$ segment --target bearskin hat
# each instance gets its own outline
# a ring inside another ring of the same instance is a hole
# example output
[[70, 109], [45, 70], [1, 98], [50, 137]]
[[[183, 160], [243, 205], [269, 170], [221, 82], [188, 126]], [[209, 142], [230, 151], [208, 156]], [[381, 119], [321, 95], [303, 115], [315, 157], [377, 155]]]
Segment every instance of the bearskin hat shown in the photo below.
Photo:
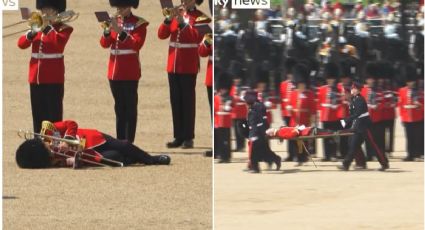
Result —
[[418, 78], [416, 66], [412, 64], [408, 64], [404, 67], [404, 71], [405, 81], [407, 82], [416, 81]]
[[367, 62], [366, 69], [366, 78], [372, 78], [376, 79], [378, 77], [379, 73], [379, 67], [376, 62], [369, 62], [368, 64]]
[[306, 85], [309, 81], [310, 69], [307, 65], [303, 64], [298, 64], [293, 67], [294, 82], [297, 83], [306, 83]]
[[66, 9], [66, 0], [37, 0], [36, 3], [36, 8], [39, 10], [43, 9], [41, 8], [50, 7], [56, 9], [59, 13], [65, 11]]
[[36, 138], [36, 139], [27, 140], [21, 144], [18, 148], [16, 152], [16, 162], [20, 168], [33, 168], [31, 169], [40, 168], [45, 168], [49, 167], [50, 163], [50, 152], [45, 146], [41, 139]]
[[198, 5], [201, 5], [203, 2], [203, 0], [196, 0], [195, 4], [196, 2], [196, 5], [200, 6]]
[[109, 0], [111, 6], [114, 7], [123, 7], [130, 6], [134, 8], [137, 8], [139, 4], [139, 0]]
[[339, 66], [335, 63], [334, 62], [330, 62], [326, 64], [325, 63], [324, 70], [324, 75], [326, 79], [338, 79], [340, 74]]

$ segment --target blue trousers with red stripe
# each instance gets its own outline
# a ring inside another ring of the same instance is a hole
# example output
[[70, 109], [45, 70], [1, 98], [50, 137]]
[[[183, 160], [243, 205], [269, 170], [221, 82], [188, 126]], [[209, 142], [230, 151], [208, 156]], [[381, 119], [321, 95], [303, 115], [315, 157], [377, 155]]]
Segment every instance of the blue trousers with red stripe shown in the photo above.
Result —
[[344, 166], [349, 167], [352, 162], [354, 158], [356, 158], [357, 164], [362, 166], [366, 164], [364, 154], [362, 150], [361, 151], [361, 146], [365, 140], [373, 148], [376, 153], [379, 163], [383, 166], [388, 166], [388, 160], [385, 154], [382, 149], [378, 146], [372, 135], [372, 134], [369, 129], [368, 129], [363, 132], [356, 132], [350, 137], [349, 142], [349, 150], [343, 162]]

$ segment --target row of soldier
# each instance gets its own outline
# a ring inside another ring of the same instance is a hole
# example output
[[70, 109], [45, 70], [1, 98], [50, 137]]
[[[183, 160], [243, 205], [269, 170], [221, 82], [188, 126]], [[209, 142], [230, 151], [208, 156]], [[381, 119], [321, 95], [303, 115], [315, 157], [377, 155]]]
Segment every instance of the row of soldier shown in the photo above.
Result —
[[[212, 94], [212, 40], [206, 28], [211, 19], [197, 9], [195, 5], [201, 4], [203, 0], [182, 0], [180, 6], [162, 10], [165, 17], [158, 30], [158, 39], [170, 39], [169, 46], [167, 68], [173, 124], [173, 132], [174, 140], [167, 143], [167, 147], [172, 148], [180, 147], [187, 148], [193, 148], [195, 120], [195, 88], [197, 76], [199, 69], [199, 56], [209, 57], [207, 72], [205, 83], [208, 94]], [[117, 139], [134, 143], [137, 124], [138, 86], [141, 73], [139, 52], [144, 46], [149, 22], [141, 17], [135, 16], [132, 12], [132, 8], [136, 9], [139, 4], [139, 0], [109, 0], [110, 6], [116, 8], [116, 13], [109, 19], [101, 23], [103, 30], [99, 35], [101, 48], [110, 49], [109, 63], [107, 77], [115, 103], [116, 127]], [[52, 122], [63, 121], [63, 106], [65, 71], [64, 57], [63, 53], [66, 45], [73, 31], [71, 26], [57, 20], [56, 15], [66, 10], [66, 0], [36, 0], [36, 7], [40, 12], [43, 22], [40, 27], [34, 26], [18, 39], [18, 48], [25, 49], [31, 47], [32, 51], [29, 66], [29, 78], [31, 102], [34, 132], [39, 133], [41, 129], [41, 124], [44, 119]], [[201, 35], [202, 26], [205, 36]]]

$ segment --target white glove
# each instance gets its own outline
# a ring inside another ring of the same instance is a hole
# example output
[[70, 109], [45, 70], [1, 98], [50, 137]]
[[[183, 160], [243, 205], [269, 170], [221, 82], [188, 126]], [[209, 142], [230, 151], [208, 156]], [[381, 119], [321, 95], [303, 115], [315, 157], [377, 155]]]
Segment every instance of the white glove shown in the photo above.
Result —
[[340, 120], [342, 127], [345, 128], [346, 124], [347, 123], [343, 120]]
[[274, 137], [276, 135], [277, 129], [271, 128], [270, 128], [266, 130], [266, 134], [269, 136]]
[[300, 131], [304, 130], [306, 128], [305, 125], [300, 125], [302, 126], [297, 126], [296, 129]]

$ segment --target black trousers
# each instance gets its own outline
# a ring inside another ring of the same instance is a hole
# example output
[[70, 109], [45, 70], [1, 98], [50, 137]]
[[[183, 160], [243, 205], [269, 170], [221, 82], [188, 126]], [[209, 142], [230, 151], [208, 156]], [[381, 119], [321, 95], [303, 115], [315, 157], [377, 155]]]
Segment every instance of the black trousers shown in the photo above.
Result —
[[385, 152], [390, 153], [394, 151], [394, 126], [395, 120], [386, 120], [384, 121], [383, 121], [385, 137], [385, 142], [384, 140], [385, 146]]
[[138, 98], [138, 81], [115, 81], [109, 80], [110, 86], [115, 102], [115, 106], [114, 106], [116, 117], [116, 131], [117, 139], [122, 140], [126, 140], [132, 143], [134, 142], [136, 130], [137, 122], [137, 118], [138, 110], [137, 112]]
[[[114, 160], [123, 162], [125, 166], [126, 165], [138, 163], [141, 163], [149, 165], [154, 163], [154, 158], [143, 150], [134, 145], [130, 142], [126, 140], [118, 140], [106, 134], [102, 134], [107, 141], [103, 144], [94, 148], [94, 150], [100, 153], [103, 157]], [[109, 162], [101, 162], [103, 163], [110, 164]]]
[[212, 115], [213, 111], [212, 100], [213, 95], [212, 92], [212, 87], [207, 87], [208, 99], [209, 100], [210, 112], [211, 120], [213, 120], [213, 116]]
[[39, 133], [41, 129], [41, 122], [45, 120], [55, 122], [63, 120], [63, 108], [64, 88], [64, 84], [39, 84], [41, 85], [34, 84], [30, 84], [30, 91], [31, 105], [33, 121], [33, 129], [35, 133]]
[[234, 133], [236, 141], [236, 148], [237, 150], [241, 150], [245, 148], [245, 143], [246, 145], [245, 138], [243, 135], [243, 131], [241, 130], [242, 124], [247, 120], [243, 119], [234, 119], [233, 121], [233, 125]]
[[[383, 151], [385, 150], [385, 132], [384, 127], [382, 122], [373, 122], [369, 130], [370, 133], [373, 137], [374, 141], [380, 150]], [[372, 158], [376, 156], [377, 158], [377, 153], [376, 149], [372, 144], [372, 142], [366, 142], [366, 150], [367, 158], [368, 160], [372, 160]]]
[[366, 165], [366, 164], [364, 156], [360, 156], [364, 152], [361, 150], [361, 146], [364, 141], [372, 147], [376, 153], [379, 163], [383, 166], [389, 165], [388, 164], [388, 160], [384, 152], [380, 149], [375, 141], [371, 132], [370, 129], [363, 132], [354, 132], [354, 135], [350, 136], [349, 141], [349, 150], [343, 162], [343, 164], [347, 167], [349, 167], [352, 162], [354, 158], [356, 158], [357, 164], [361, 166]]
[[230, 132], [230, 128], [215, 128], [214, 131], [214, 155], [219, 157], [220, 159], [225, 160], [229, 160], [231, 157]]
[[268, 162], [273, 162], [279, 160], [280, 160], [279, 156], [274, 153], [270, 148], [268, 141], [266, 138], [260, 138], [252, 142], [251, 149], [251, 165], [252, 169], [259, 169], [259, 165], [257, 164], [261, 161]]
[[423, 154], [424, 150], [424, 136], [423, 121], [419, 122], [404, 122], [403, 124], [405, 128], [406, 139], [407, 145], [407, 157], [411, 158], [418, 157]]
[[181, 141], [190, 140], [194, 139], [195, 118], [196, 98], [195, 90], [196, 84], [196, 74], [175, 74], [169, 73], [168, 75], [170, 95], [170, 99], [172, 111], [173, 123], [173, 128], [174, 138]]
[[[324, 158], [327, 159], [331, 159], [331, 157], [336, 157], [337, 148], [337, 144], [333, 138], [325, 138], [323, 139], [324, 145]], [[324, 129], [333, 130], [339, 130], [342, 128], [340, 122], [341, 121], [325, 121], [321, 123], [323, 123], [323, 127]]]

